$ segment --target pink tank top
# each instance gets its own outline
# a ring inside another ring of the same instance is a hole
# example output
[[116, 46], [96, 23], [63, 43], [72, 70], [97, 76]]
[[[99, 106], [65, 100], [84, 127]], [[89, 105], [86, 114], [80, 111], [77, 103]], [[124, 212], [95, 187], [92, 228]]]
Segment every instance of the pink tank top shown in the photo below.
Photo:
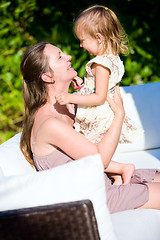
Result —
[[46, 118], [45, 118], [40, 125], [37, 130], [35, 137], [35, 139], [33, 143], [33, 159], [36, 167], [38, 171], [49, 169], [63, 164], [64, 164], [69, 162], [74, 160], [71, 158], [62, 151], [62, 150], [58, 148], [48, 155], [44, 156], [37, 156], [34, 152], [35, 145], [38, 132], [41, 126], [47, 119], [52, 118], [54, 117], [50, 116]]

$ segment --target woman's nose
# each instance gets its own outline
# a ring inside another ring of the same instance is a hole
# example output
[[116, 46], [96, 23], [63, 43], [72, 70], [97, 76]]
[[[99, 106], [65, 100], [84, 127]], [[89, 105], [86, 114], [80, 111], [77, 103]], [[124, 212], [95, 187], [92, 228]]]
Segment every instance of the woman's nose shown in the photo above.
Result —
[[67, 61], [71, 61], [72, 57], [73, 56], [69, 55], [65, 54], [65, 57]]
[[67, 55], [68, 57], [68, 61], [71, 61], [72, 57], [71, 55]]

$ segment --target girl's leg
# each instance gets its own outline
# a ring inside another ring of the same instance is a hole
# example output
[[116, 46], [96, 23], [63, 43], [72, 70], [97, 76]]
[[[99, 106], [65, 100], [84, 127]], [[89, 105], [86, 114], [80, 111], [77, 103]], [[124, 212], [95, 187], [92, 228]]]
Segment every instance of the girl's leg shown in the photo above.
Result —
[[[147, 202], [142, 206], [138, 208], [140, 209], [156, 209], [160, 210], [160, 182], [151, 182], [152, 183], [147, 183], [149, 190], [149, 198], [148, 202]], [[158, 173], [157, 175], [159, 175]], [[155, 181], [155, 179], [153, 180]]]
[[129, 163], [120, 163], [112, 161], [111, 161], [107, 169], [103, 170], [107, 173], [109, 173], [108, 175], [114, 179], [115, 180], [114, 183], [116, 185], [125, 184], [129, 184], [131, 180], [131, 178], [134, 172], [135, 168], [135, 166], [133, 164]]

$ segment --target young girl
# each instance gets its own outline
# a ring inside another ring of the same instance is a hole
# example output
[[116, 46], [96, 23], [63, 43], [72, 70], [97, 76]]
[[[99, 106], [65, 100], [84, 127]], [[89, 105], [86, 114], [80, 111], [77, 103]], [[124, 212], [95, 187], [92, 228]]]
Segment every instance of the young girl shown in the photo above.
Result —
[[[112, 97], [116, 86], [121, 80], [124, 73], [124, 67], [119, 55], [120, 53], [127, 54], [128, 50], [125, 33], [118, 19], [112, 10], [103, 6], [96, 5], [85, 10], [76, 18], [74, 30], [76, 35], [80, 41], [80, 46], [87, 50], [92, 55], [97, 56], [89, 61], [86, 66], [86, 72], [83, 85], [81, 85], [81, 79], [77, 77], [74, 84], [80, 89], [79, 94], [73, 94], [63, 93], [56, 96], [57, 101], [61, 104], [73, 103], [78, 105], [74, 126], [76, 130], [81, 133], [92, 142], [96, 144], [101, 140], [110, 127], [113, 119], [114, 115], [107, 101], [106, 100], [107, 94]], [[124, 121], [120, 138], [120, 143], [135, 141], [139, 135], [143, 133], [143, 130], [134, 123], [130, 118], [126, 116]]]

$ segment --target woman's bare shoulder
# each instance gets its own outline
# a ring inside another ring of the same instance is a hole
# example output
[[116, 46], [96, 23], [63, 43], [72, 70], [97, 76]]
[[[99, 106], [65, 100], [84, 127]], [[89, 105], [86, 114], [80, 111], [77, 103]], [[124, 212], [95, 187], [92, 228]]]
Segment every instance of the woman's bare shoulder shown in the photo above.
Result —
[[73, 131], [73, 129], [72, 125], [68, 123], [64, 120], [60, 118], [52, 116], [48, 116], [47, 120], [44, 123], [42, 127], [42, 129], [45, 133], [46, 134], [51, 136], [55, 136], [60, 134], [63, 135], [64, 135], [66, 131]]

